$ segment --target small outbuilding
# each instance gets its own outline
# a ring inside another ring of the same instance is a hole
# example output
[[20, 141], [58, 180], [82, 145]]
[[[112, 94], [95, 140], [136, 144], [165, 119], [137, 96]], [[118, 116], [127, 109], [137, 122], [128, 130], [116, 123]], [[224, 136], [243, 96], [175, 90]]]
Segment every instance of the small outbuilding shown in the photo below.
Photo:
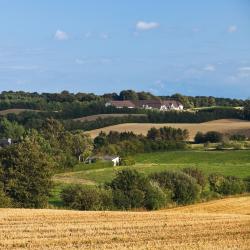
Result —
[[94, 156], [88, 157], [85, 161], [86, 164], [89, 164], [97, 162], [97, 161], [112, 162], [113, 167], [114, 166], [118, 166], [120, 163], [120, 157], [118, 156], [111, 156], [108, 155], [104, 156]]
[[12, 139], [10, 138], [6, 139], [0, 139], [0, 148], [3, 147], [1, 148], [6, 147], [12, 144]]

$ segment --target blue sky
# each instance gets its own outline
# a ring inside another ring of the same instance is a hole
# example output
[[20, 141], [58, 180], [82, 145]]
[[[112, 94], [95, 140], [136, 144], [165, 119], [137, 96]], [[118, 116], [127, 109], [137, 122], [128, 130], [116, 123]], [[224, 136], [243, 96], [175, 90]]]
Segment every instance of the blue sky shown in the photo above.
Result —
[[94, 92], [98, 94], [108, 92], [118, 92], [123, 89], [129, 89], [150, 91], [158, 95], [169, 95], [177, 92], [189, 95], [210, 95], [226, 97], [246, 98], [250, 97], [250, 0], [211, 0], [207, 1], [191, 0], [125, 0], [16, 0], [0, 0], [0, 91], [7, 90], [19, 90], [43, 92], [57, 92], [65, 89], [74, 92]]

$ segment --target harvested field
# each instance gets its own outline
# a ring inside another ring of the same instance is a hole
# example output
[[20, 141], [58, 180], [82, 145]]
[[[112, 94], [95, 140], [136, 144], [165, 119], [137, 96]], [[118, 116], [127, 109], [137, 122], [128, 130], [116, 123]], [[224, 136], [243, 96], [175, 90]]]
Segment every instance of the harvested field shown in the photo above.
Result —
[[214, 200], [209, 202], [192, 205], [182, 207], [178, 207], [170, 210], [175, 212], [180, 211], [178, 212], [203, 213], [213, 213], [234, 214], [239, 214], [250, 215], [250, 199], [249, 195], [244, 197], [234, 197], [218, 200]]
[[88, 121], [94, 121], [100, 118], [103, 119], [108, 118], [112, 118], [119, 117], [117, 118], [124, 117], [132, 116], [135, 117], [146, 117], [146, 115], [144, 114], [99, 114], [97, 115], [86, 116], [84, 117], [74, 119], [75, 121], [79, 121], [83, 122]]
[[[215, 201], [210, 207], [208, 212], [205, 208], [202, 212], [197, 212], [196, 210], [186, 211], [187, 207], [180, 208], [177, 212], [173, 209], [154, 212], [88, 212], [57, 210], [2, 209], [0, 211], [0, 249], [249, 249], [250, 239], [250, 220], [249, 211], [245, 211], [246, 207], [250, 208], [250, 197], [239, 197], [232, 200], [232, 198]], [[235, 206], [235, 213], [231, 214], [227, 213], [227, 210], [223, 211], [218, 207], [229, 207], [231, 203], [235, 205], [238, 199], [239, 206], [245, 206], [243, 214]], [[213, 206], [214, 210], [210, 213]], [[191, 207], [200, 206], [200, 204]]]
[[26, 111], [38, 112], [42, 112], [40, 110], [24, 109], [5, 109], [7, 110], [2, 110], [0, 111], [0, 115], [15, 114], [19, 114]]
[[101, 131], [105, 132], [114, 131], [122, 132], [127, 131], [132, 131], [137, 134], [141, 134], [146, 135], [148, 130], [153, 127], [159, 128], [164, 126], [168, 126], [176, 128], [187, 129], [190, 135], [190, 140], [194, 140], [193, 139], [195, 135], [198, 131], [204, 132], [213, 131], [217, 131], [223, 133], [229, 134], [233, 134], [237, 133], [247, 135], [245, 136], [250, 136], [250, 122], [241, 120], [233, 119], [223, 119], [202, 123], [163, 123], [159, 124], [147, 123], [129, 123], [110, 126], [86, 132], [90, 134], [92, 138], [96, 137]]

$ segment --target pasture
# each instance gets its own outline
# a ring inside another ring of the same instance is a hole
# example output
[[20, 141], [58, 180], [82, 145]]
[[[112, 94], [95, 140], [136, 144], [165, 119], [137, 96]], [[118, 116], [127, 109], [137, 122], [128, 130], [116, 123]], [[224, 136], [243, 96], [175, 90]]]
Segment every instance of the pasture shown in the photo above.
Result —
[[230, 198], [221, 200], [174, 209], [163, 210], [154, 212], [95, 212], [58, 210], [24, 209], [0, 209], [0, 249], [30, 249], [34, 250], [39, 249], [249, 249], [250, 239], [250, 196], [246, 197]]
[[[168, 170], [177, 170], [186, 167], [196, 167], [208, 174], [216, 172], [226, 175], [234, 175], [243, 178], [250, 175], [250, 150], [229, 151], [190, 151], [173, 151], [159, 152], [139, 154], [134, 157], [136, 162], [136, 165], [130, 167], [136, 169], [140, 172], [147, 174]], [[61, 183], [95, 184], [104, 183], [113, 179], [117, 171], [128, 167], [126, 166], [121, 166], [113, 167], [94, 164], [87, 165], [85, 164], [79, 164], [73, 171], [64, 173], [56, 174], [54, 177], [54, 181]]]
[[146, 135], [149, 129], [153, 127], [158, 128], [162, 127], [167, 126], [175, 128], [187, 129], [189, 132], [189, 138], [191, 142], [198, 131], [205, 133], [209, 131], [217, 131], [226, 134], [243, 134], [250, 137], [250, 122], [241, 120], [233, 119], [222, 119], [220, 120], [216, 120], [208, 122], [200, 123], [158, 123], [160, 124], [152, 123], [132, 123], [120, 124], [93, 130], [87, 132], [93, 139], [102, 131], [107, 133], [111, 131], [115, 131], [119, 132], [130, 131], [134, 132], [136, 134], [141, 134]]

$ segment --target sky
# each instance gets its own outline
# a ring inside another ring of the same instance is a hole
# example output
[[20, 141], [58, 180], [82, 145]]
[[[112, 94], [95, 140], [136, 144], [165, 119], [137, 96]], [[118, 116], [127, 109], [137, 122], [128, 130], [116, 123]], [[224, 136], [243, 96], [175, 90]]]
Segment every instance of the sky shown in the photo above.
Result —
[[174, 0], [39, 0], [0, 0], [0, 91], [11, 90], [20, 90], [34, 92], [59, 92], [66, 90], [73, 92], [93, 92], [99, 94], [113, 92], [118, 92], [124, 89], [133, 89], [137, 91], [149, 91], [157, 95], [170, 95], [176, 93], [195, 96], [197, 95], [238, 98], [250, 98], [250, 0]]

